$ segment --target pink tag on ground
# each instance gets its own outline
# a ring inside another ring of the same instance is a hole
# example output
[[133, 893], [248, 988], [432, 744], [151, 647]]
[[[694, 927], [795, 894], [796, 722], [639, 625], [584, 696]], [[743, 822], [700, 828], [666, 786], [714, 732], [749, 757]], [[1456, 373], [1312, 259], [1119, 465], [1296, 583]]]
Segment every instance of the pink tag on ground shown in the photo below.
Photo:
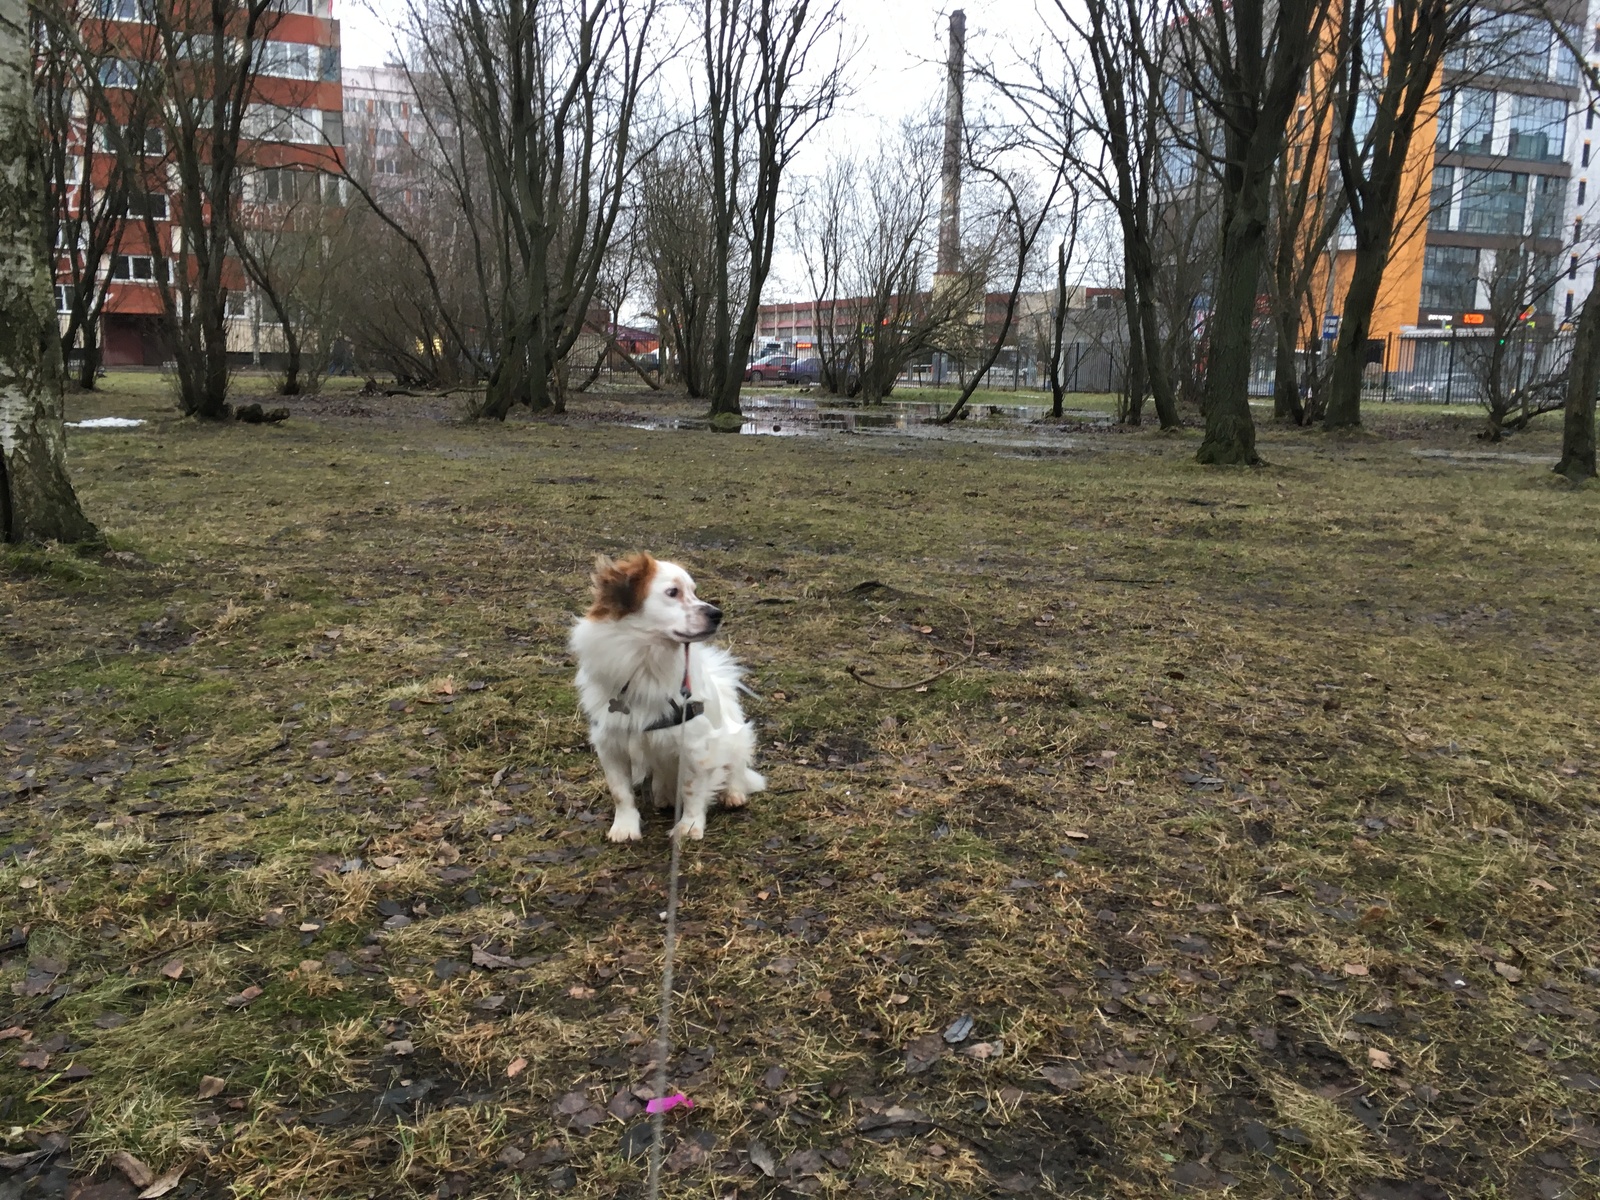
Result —
[[646, 1111], [652, 1115], [668, 1112], [680, 1106], [692, 1109], [695, 1105], [694, 1101], [679, 1091], [669, 1096], [652, 1099], [647, 1102]]

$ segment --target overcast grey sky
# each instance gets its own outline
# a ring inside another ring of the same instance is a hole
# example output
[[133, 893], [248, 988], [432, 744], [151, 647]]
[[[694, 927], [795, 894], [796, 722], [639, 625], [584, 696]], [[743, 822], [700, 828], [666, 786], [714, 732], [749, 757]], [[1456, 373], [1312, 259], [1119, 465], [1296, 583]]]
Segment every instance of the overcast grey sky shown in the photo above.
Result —
[[[931, 106], [942, 107], [948, 14], [958, 6], [966, 11], [968, 59], [1007, 60], [1013, 47], [1027, 54], [1040, 44], [1042, 24], [1033, 0], [844, 0], [847, 36], [857, 49], [852, 62], [850, 98], [833, 119], [815, 133], [796, 163], [793, 174], [820, 173], [828, 151], [837, 147], [869, 147], [905, 116]], [[404, 0], [334, 0], [334, 14], [342, 23], [343, 64], [347, 67], [380, 65], [394, 56], [393, 15], [404, 11]], [[768, 299], [787, 299], [803, 281], [801, 265], [790, 247], [780, 245], [766, 292]]]
[[[948, 13], [959, 6], [967, 13], [969, 56], [1000, 56], [1007, 43], [1024, 47], [1038, 45], [1040, 23], [1032, 0], [966, 0], [962, 4], [933, 0], [845, 0], [844, 9], [851, 35], [859, 47], [853, 70], [854, 93], [849, 105], [822, 137], [851, 143], [858, 139], [852, 130], [884, 120], [891, 123], [942, 95], [942, 72]], [[388, 14], [402, 10], [397, 0], [335, 0], [335, 16], [342, 21], [343, 62], [348, 66], [380, 65], [394, 53], [395, 43]], [[876, 140], [876, 127], [862, 141]]]

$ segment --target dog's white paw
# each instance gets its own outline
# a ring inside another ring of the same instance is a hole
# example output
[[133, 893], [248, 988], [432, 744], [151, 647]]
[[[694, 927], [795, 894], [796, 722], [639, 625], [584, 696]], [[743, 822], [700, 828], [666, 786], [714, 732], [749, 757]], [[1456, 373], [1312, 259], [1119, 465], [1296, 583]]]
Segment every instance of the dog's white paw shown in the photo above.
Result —
[[723, 794], [721, 801], [723, 807], [731, 809], [744, 808], [748, 803], [748, 798], [745, 794], [728, 791]]
[[685, 817], [673, 827], [672, 834], [673, 838], [686, 837], [692, 840], [702, 840], [705, 832], [705, 821], [703, 817]]
[[607, 836], [610, 841], [619, 843], [623, 842], [638, 841], [642, 839], [642, 833], [639, 815], [635, 812], [628, 814], [617, 814]]

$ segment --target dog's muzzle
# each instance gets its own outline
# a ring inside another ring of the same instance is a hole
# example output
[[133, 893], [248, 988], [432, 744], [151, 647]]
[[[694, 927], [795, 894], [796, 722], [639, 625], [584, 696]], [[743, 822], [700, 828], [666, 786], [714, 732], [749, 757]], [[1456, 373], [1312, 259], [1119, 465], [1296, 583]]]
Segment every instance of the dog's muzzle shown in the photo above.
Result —
[[675, 637], [682, 642], [689, 643], [705, 640], [715, 635], [723, 618], [723, 611], [715, 605], [707, 603], [699, 605], [697, 615], [704, 628], [674, 633]]

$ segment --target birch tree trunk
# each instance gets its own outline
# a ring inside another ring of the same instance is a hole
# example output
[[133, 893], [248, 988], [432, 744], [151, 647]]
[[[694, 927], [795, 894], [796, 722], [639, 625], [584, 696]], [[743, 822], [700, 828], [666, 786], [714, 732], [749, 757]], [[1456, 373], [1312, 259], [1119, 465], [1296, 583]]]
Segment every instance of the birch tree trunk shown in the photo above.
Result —
[[93, 525], [83, 516], [66, 470], [62, 407], [62, 364], [48, 261], [42, 252], [43, 182], [38, 118], [32, 102], [30, 38], [25, 0], [0, 0], [0, 538], [7, 542], [84, 541], [96, 534]]

